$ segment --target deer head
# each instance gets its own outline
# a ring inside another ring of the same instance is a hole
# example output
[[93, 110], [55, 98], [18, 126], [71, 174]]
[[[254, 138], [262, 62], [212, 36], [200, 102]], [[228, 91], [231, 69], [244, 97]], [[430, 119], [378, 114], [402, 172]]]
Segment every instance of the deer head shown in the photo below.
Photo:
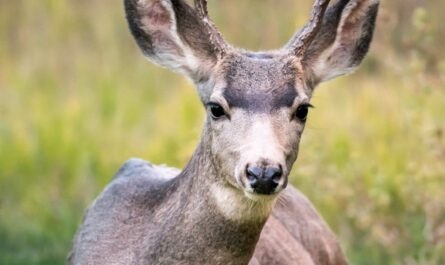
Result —
[[205, 145], [211, 155], [210, 159], [217, 171], [220, 179], [249, 198], [255, 199], [278, 193], [286, 187], [288, 174], [297, 157], [301, 135], [304, 129], [314, 88], [321, 82], [352, 72], [361, 62], [368, 50], [372, 38], [379, 0], [338, 0], [330, 6], [328, 0], [315, 0], [310, 21], [281, 49], [262, 52], [251, 52], [235, 48], [225, 41], [208, 16], [206, 0], [196, 0], [194, 9], [183, 0], [125, 0], [127, 17], [131, 31], [143, 53], [151, 61], [188, 77], [195, 83], [201, 100], [207, 111], [207, 117], [204, 131]]

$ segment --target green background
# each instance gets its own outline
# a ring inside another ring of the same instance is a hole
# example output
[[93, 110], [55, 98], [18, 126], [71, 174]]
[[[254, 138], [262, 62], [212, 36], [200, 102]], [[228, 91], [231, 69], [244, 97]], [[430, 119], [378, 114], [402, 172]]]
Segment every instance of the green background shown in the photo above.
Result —
[[[131, 157], [140, 157], [155, 162], [182, 167], [191, 155], [198, 140], [204, 117], [204, 112], [192, 85], [182, 77], [147, 63], [136, 47], [127, 29], [121, 0], [0, 0], [0, 264], [63, 264], [85, 207], [95, 198], [123, 162]], [[443, 24], [445, 0], [387, 0], [382, 3], [375, 40], [368, 57], [355, 74], [321, 85], [312, 100], [317, 109], [312, 110], [291, 179], [314, 203], [338, 235], [352, 264], [374, 265], [389, 264], [424, 265], [445, 264], [445, 28]], [[235, 45], [255, 50], [279, 48], [308, 17], [311, 4], [309, 0], [216, 0], [210, 2], [210, 13], [227, 39]]]

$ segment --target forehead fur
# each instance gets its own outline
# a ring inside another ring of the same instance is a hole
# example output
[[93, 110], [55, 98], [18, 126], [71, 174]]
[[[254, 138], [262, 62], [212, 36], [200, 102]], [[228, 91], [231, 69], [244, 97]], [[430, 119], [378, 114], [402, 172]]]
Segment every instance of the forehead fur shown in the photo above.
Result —
[[284, 107], [291, 107], [298, 94], [296, 86], [297, 74], [297, 70], [292, 60], [281, 56], [274, 56], [273, 54], [261, 53], [247, 53], [231, 58], [224, 63], [223, 68], [223, 78], [226, 85], [222, 92], [223, 95], [230, 107], [242, 108], [251, 111], [259, 111], [263, 112], [270, 111]]

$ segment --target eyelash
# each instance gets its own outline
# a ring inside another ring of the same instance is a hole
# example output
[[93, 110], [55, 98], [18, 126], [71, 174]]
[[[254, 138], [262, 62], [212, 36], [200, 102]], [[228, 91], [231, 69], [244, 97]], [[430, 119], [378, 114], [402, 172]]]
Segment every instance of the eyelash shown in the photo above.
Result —
[[207, 104], [207, 106], [209, 109], [211, 116], [214, 120], [217, 120], [228, 116], [224, 109], [220, 104], [212, 102], [211, 102]]
[[315, 107], [308, 103], [304, 103], [300, 105], [294, 113], [293, 116], [293, 118], [295, 118], [303, 122], [305, 122], [307, 121], [307, 117], [309, 113], [309, 108], [313, 108]]

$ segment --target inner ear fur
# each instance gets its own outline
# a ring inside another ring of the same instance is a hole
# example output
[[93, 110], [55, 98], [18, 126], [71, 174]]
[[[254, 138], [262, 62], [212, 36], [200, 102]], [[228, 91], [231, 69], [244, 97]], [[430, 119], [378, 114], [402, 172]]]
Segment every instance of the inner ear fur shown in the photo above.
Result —
[[314, 40], [309, 47], [304, 56], [303, 63], [310, 68], [313, 75], [314, 83], [318, 83], [329, 80], [338, 76], [350, 73], [356, 69], [362, 61], [369, 49], [372, 40], [379, 4], [379, 0], [339, 0], [329, 7], [325, 14], [322, 25]]
[[177, 72], [181, 73], [195, 80], [201, 78], [217, 61], [215, 50], [211, 43], [209, 35], [201, 21], [198, 17], [195, 10], [183, 0], [125, 0], [125, 9], [130, 30], [135, 39], [145, 56], [153, 62]]

